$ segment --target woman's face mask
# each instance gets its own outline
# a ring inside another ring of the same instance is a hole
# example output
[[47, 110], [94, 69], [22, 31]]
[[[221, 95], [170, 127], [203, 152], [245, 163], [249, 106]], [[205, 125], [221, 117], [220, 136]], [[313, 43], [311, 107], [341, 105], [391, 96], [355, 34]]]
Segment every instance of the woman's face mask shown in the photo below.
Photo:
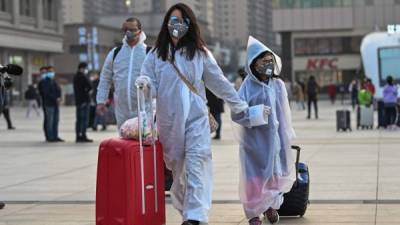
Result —
[[184, 20], [175, 16], [171, 16], [169, 21], [168, 24], [168, 30], [171, 36], [178, 39], [182, 38], [187, 32], [189, 28], [190, 21], [191, 20], [187, 19]]
[[261, 58], [256, 61], [255, 70], [260, 74], [268, 76], [266, 77], [271, 77], [274, 75], [274, 71], [275, 67], [274, 60], [272, 55], [267, 54], [265, 57]]

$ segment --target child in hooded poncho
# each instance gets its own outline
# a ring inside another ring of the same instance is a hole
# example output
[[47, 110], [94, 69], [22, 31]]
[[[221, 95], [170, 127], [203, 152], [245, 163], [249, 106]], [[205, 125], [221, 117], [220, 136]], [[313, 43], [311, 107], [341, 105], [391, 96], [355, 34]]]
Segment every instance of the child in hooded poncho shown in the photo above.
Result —
[[[249, 104], [251, 110], [237, 114], [232, 114], [232, 120], [242, 125], [240, 136], [240, 198], [250, 225], [262, 225], [259, 215], [263, 214], [265, 218], [272, 224], [279, 222], [279, 216], [277, 211], [283, 202], [283, 194], [289, 192], [295, 180], [295, 161], [292, 153], [290, 141], [295, 135], [291, 122], [291, 114], [288, 101], [287, 93], [283, 81], [278, 78], [281, 70], [281, 60], [274, 52], [253, 37], [249, 37], [247, 53], [246, 71], [248, 75], [239, 90], [240, 97]], [[254, 112], [262, 110], [269, 113], [268, 118], [257, 118], [252, 115], [261, 115]]]

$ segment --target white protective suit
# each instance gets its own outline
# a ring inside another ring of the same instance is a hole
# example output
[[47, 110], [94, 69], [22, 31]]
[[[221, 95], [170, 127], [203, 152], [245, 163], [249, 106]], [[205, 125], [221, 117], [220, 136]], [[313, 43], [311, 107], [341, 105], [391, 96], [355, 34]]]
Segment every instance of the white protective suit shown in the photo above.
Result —
[[[164, 149], [164, 157], [167, 167], [172, 170], [174, 180], [171, 190], [171, 195], [174, 207], [180, 212], [184, 220], [196, 220], [207, 224], [212, 197], [212, 155], [210, 147], [211, 142], [207, 104], [202, 98], [190, 91], [180, 78], [169, 61], [164, 61], [158, 57], [156, 52], [150, 52], [145, 60], [141, 71], [141, 75], [150, 77], [152, 89], [157, 99], [157, 121], [159, 137]], [[247, 104], [239, 98], [237, 93], [226, 78], [210, 52], [204, 53], [198, 52], [192, 60], [187, 59], [182, 49], [175, 51], [175, 62], [181, 72], [191, 81], [205, 99], [205, 86], [229, 105], [232, 111], [239, 113], [248, 109]]]
[[137, 116], [137, 91], [135, 83], [136, 79], [140, 74], [141, 67], [146, 56], [146, 44], [143, 42], [147, 39], [145, 34], [142, 30], [139, 41], [133, 48], [128, 45], [125, 38], [123, 40], [123, 45], [113, 61], [114, 52], [116, 48], [110, 51], [106, 58], [100, 76], [100, 80], [96, 100], [98, 104], [104, 103], [107, 101], [112, 83], [114, 84], [114, 98], [116, 119], [118, 128], [127, 120]]
[[274, 55], [275, 61], [275, 75], [279, 75], [281, 68], [281, 60], [273, 51], [257, 40], [250, 36], [248, 41], [247, 54], [246, 71], [248, 75], [244, 81], [239, 91], [240, 97], [248, 103], [249, 107], [261, 104], [271, 107], [271, 113], [268, 117], [268, 124], [257, 126], [253, 126], [249, 117], [246, 113], [242, 113], [238, 114], [232, 113], [232, 119], [243, 126], [240, 133], [240, 196], [247, 218], [257, 217], [269, 208], [279, 209], [283, 201], [283, 193], [289, 192], [295, 180], [295, 162], [290, 142], [295, 136], [291, 121], [291, 113], [284, 83], [279, 79], [274, 78], [269, 80], [268, 84], [262, 82], [257, 79], [250, 69], [250, 65], [257, 56], [266, 51], [270, 52]]

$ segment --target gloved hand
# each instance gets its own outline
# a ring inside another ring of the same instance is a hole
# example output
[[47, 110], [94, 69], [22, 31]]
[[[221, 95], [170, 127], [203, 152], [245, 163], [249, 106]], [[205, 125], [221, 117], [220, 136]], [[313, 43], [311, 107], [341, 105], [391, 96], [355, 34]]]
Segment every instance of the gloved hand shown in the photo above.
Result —
[[264, 117], [266, 117], [271, 114], [272, 110], [271, 111], [271, 107], [267, 106], [264, 105]]
[[136, 79], [135, 84], [136, 86], [141, 87], [144, 89], [142, 90], [147, 90], [151, 85], [151, 79], [147, 76], [140, 76]]

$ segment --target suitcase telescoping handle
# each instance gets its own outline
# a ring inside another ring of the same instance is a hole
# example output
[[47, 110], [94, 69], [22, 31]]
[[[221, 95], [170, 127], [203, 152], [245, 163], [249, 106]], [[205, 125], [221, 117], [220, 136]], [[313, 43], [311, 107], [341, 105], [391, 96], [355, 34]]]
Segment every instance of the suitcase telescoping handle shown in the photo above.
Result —
[[[142, 206], [142, 214], [144, 215], [146, 212], [145, 189], [144, 178], [144, 155], [143, 138], [143, 134], [142, 130], [143, 126], [142, 121], [142, 116], [141, 112], [146, 112], [145, 106], [145, 102], [144, 87], [137, 84], [137, 97], [138, 119], [139, 133], [140, 155], [140, 160], [141, 180], [141, 184]], [[150, 111], [151, 119], [150, 117], [151, 125], [151, 141], [153, 148], [153, 159], [154, 169], [153, 167], [154, 175], [154, 179], [155, 201], [155, 212], [158, 212], [158, 193], [157, 172], [157, 168], [156, 145], [156, 139], [155, 126], [153, 118], [153, 114], [152, 95], [150, 87], [149, 87], [148, 94], [148, 98], [150, 102]], [[144, 114], [148, 117], [147, 113]]]
[[296, 173], [296, 180], [295, 185], [297, 185], [298, 179], [299, 167], [300, 153], [301, 149], [300, 147], [296, 145], [292, 145], [291, 148], [295, 150], [296, 150], [296, 160], [295, 165], [296, 169], [295, 167]]

